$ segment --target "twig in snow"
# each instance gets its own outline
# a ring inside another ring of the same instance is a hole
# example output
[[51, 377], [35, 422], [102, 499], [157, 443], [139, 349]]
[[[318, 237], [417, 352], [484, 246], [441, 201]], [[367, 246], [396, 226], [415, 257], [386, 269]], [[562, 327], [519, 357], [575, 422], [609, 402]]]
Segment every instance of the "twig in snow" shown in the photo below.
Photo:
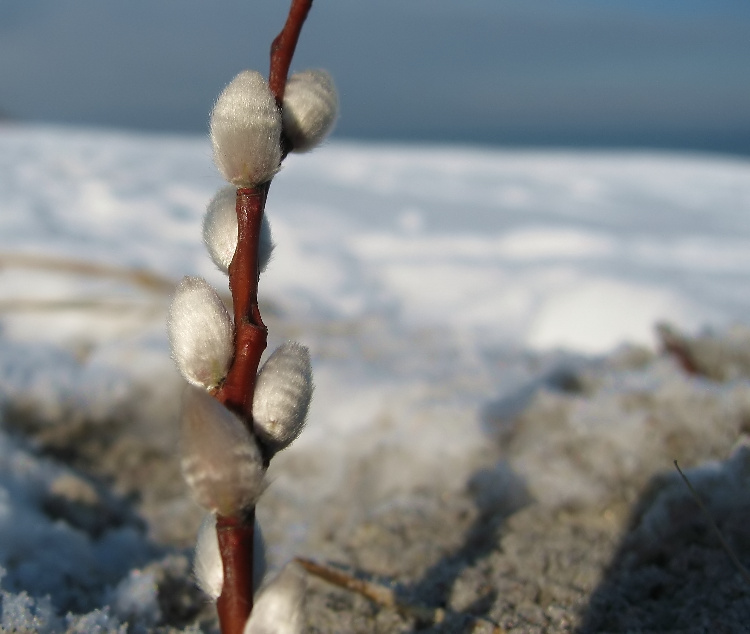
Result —
[[142, 269], [120, 267], [69, 258], [16, 253], [5, 253], [0, 255], [0, 269], [7, 267], [14, 267], [49, 271], [55, 273], [63, 272], [95, 277], [103, 277], [123, 281], [153, 291], [168, 293], [173, 293], [175, 284], [172, 280]]
[[705, 516], [719, 540], [721, 545], [731, 560], [733, 564], [742, 576], [746, 583], [750, 584], [750, 574], [733, 551], [698, 494], [688, 479], [679, 466], [677, 460], [674, 460], [674, 465], [683, 481], [702, 512]]
[[[322, 564], [309, 559], [298, 557], [294, 560], [309, 573], [339, 587], [361, 595], [381, 606], [394, 609], [408, 618], [414, 618], [417, 622], [435, 624], [443, 622], [448, 614], [444, 609], [413, 605], [400, 601], [392, 589], [382, 585], [357, 578], [345, 572], [326, 564]], [[493, 634], [505, 634], [505, 630], [491, 621], [478, 617], [469, 616], [472, 621], [472, 632], [487, 632]]]

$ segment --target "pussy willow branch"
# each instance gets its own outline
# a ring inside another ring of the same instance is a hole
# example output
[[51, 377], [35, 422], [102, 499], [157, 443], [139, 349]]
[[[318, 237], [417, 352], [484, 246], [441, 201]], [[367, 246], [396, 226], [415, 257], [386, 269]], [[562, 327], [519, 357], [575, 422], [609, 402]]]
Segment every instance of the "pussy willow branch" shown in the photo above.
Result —
[[[236, 412], [252, 427], [252, 400], [259, 362], [267, 343], [267, 330], [260, 315], [257, 292], [259, 275], [258, 255], [261, 222], [269, 183], [255, 188], [238, 188], [236, 196], [236, 210], [238, 218], [238, 245], [229, 268], [229, 284], [232, 295], [235, 327], [235, 358], [225, 381], [215, 396], [225, 405]], [[223, 634], [241, 634], [253, 606], [253, 572], [254, 510], [241, 518], [217, 516], [217, 534], [224, 572], [222, 592], [217, 601], [217, 609]]]
[[223, 384], [216, 393], [216, 398], [240, 415], [248, 424], [252, 425], [252, 401], [256, 376], [261, 357], [267, 343], [267, 330], [262, 320], [258, 305], [258, 284], [259, 274], [258, 255], [262, 216], [270, 182], [254, 188], [238, 188], [236, 196], [236, 209], [238, 220], [238, 245], [229, 267], [229, 284], [233, 300], [235, 331], [235, 354], [233, 363]]
[[[267, 344], [267, 330], [262, 320], [258, 305], [258, 287], [259, 271], [258, 260], [260, 229], [270, 182], [254, 187], [237, 189], [236, 208], [238, 223], [238, 245], [229, 269], [229, 283], [233, 301], [235, 332], [235, 357], [225, 381], [215, 395], [222, 403], [242, 416], [252, 431], [252, 404], [259, 363]], [[254, 509], [242, 517], [229, 517], [217, 516], [217, 530], [220, 552], [224, 569], [224, 580], [217, 606], [222, 634], [242, 634], [253, 605], [253, 571]], [[271, 45], [269, 86], [279, 108], [281, 108], [289, 70], [303, 24], [312, 5], [312, 0], [293, 0], [286, 23]], [[286, 155], [288, 149], [286, 141], [282, 138], [282, 155]]]

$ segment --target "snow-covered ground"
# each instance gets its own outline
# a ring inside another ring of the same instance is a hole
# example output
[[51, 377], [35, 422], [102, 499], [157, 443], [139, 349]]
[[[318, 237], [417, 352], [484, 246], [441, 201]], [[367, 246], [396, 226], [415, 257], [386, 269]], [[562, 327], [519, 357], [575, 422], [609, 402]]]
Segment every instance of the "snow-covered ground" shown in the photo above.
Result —
[[[404, 328], [437, 327], [485, 343], [547, 349], [560, 346], [591, 353], [606, 351], [624, 340], [649, 342], [654, 320], [665, 318], [690, 327], [734, 321], [746, 315], [745, 274], [750, 263], [750, 164], [744, 159], [646, 153], [504, 151], [333, 143], [311, 156], [291, 156], [274, 183], [268, 210], [278, 245], [275, 260], [263, 281], [263, 294], [298, 319], [383, 317]], [[3, 210], [0, 243], [3, 252], [68, 256], [104, 264], [141, 267], [169, 278], [201, 273], [219, 285], [221, 279], [200, 247], [198, 228], [206, 202], [220, 184], [206, 139], [138, 136], [47, 128], [4, 127], [0, 132], [0, 179]], [[2, 284], [3, 301], [35, 295], [69, 298], [70, 289], [53, 280], [32, 285], [15, 271]]]
[[[338, 488], [356, 491], [362, 508], [385, 504], [426, 483], [460, 487], [471, 473], [471, 456], [487, 443], [482, 414], [492, 403], [512, 407], [540, 377], [585, 355], [602, 354], [625, 342], [654, 346], [654, 323], [663, 319], [687, 330], [750, 321], [750, 161], [736, 158], [648, 153], [498, 150], [332, 143], [311, 155], [290, 156], [272, 186], [267, 210], [277, 247], [259, 288], [272, 348], [290, 337], [311, 347], [317, 389], [307, 428], [296, 444], [273, 463], [270, 493], [295, 510], [282, 517], [266, 517], [271, 560], [282, 561], [302, 546], [315, 518], [304, 510], [335, 503]], [[0, 132], [0, 393], [3, 406], [51, 426], [62, 417], [106, 421], [127, 415], [162, 444], [171, 442], [181, 386], [169, 359], [164, 322], [171, 284], [187, 274], [203, 276], [224, 292], [227, 279], [214, 268], [201, 243], [200, 226], [206, 203], [221, 185], [206, 138], [145, 136], [61, 128], [2, 126]], [[88, 496], [84, 485], [69, 485], [73, 476], [0, 428], [0, 566], [8, 570], [1, 586], [12, 594], [24, 590], [83, 613], [103, 604], [123, 620], [154, 585], [153, 577], [127, 575], [162, 553], [123, 520], [117, 531], [93, 539], [42, 512], [52, 490]], [[33, 601], [5, 593], [2, 626], [23, 622]], [[58, 590], [71, 581], [106, 590], [83, 606]], [[104, 542], [123, 553], [98, 566]], [[50, 628], [63, 627], [46, 612]]]

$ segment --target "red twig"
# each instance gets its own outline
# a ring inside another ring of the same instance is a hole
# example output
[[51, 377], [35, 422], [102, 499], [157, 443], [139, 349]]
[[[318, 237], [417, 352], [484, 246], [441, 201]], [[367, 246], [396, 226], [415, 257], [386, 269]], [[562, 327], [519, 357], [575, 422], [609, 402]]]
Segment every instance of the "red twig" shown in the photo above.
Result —
[[222, 593], [217, 602], [217, 609], [220, 617], [221, 629], [224, 634], [243, 632], [245, 624], [253, 606], [253, 560], [254, 508], [249, 517], [240, 519], [218, 516], [216, 525], [220, 552], [224, 568], [224, 576]]
[[302, 27], [312, 5], [313, 0], [292, 0], [292, 4], [284, 27], [280, 33], [274, 40], [271, 47], [271, 55], [269, 79], [269, 87], [276, 99], [277, 105], [281, 108], [288, 74], [291, 63]]
[[258, 306], [258, 254], [261, 222], [270, 182], [255, 188], [241, 188], [237, 190], [236, 207], [238, 222], [238, 245], [229, 268], [229, 284], [232, 295], [235, 329], [235, 358], [224, 383], [216, 393], [216, 398], [243, 417], [251, 426], [252, 408], [252, 399], [257, 372], [261, 357], [267, 343], [267, 330], [262, 320]]
[[[241, 416], [252, 431], [252, 403], [259, 363], [267, 344], [267, 330], [262, 320], [258, 305], [258, 255], [261, 223], [270, 182], [254, 187], [237, 189], [236, 208], [238, 223], [238, 245], [229, 269], [229, 284], [232, 296], [235, 328], [235, 357], [225, 381], [215, 394], [216, 398]], [[224, 582], [217, 606], [222, 634], [242, 634], [253, 605], [253, 562], [254, 510], [242, 517], [229, 517], [217, 516], [217, 530], [224, 571]], [[303, 24], [312, 5], [312, 0], [292, 0], [288, 18], [281, 32], [272, 43], [269, 84], [278, 106], [281, 107], [289, 69]], [[282, 154], [286, 155], [285, 143], [282, 138]]]
[[656, 331], [659, 338], [660, 338], [663, 350], [674, 357], [686, 373], [693, 375], [698, 375], [702, 373], [696, 362], [695, 356], [690, 348], [686, 339], [681, 334], [668, 324], [663, 323], [657, 325]]

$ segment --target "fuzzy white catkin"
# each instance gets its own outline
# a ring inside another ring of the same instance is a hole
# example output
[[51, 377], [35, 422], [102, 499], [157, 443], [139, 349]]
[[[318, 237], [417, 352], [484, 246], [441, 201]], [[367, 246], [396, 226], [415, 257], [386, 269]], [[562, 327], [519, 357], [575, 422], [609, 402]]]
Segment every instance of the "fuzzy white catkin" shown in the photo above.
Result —
[[[199, 586], [210, 599], [215, 601], [220, 596], [223, 585], [223, 564], [220, 556], [216, 526], [216, 516], [212, 513], [208, 513], [204, 519], [199, 529], [194, 555], [193, 571]], [[253, 583], [256, 588], [262, 584], [266, 569], [265, 544], [260, 526], [256, 518], [254, 527], [253, 554]]]
[[338, 97], [331, 75], [324, 70], [316, 69], [293, 74], [289, 77], [284, 94], [282, 115], [284, 132], [292, 145], [292, 152], [306, 152], [319, 145], [332, 130], [338, 114]]
[[[236, 210], [236, 187], [228, 186], [219, 190], [209, 203], [203, 224], [203, 234], [204, 242], [213, 261], [219, 269], [226, 273], [236, 250], [238, 241], [238, 224]], [[264, 271], [271, 257], [274, 246], [270, 226], [265, 212], [262, 217], [261, 232], [259, 244], [259, 271]]]
[[168, 320], [168, 334], [172, 356], [180, 372], [187, 381], [193, 385], [205, 388], [216, 387], [227, 374], [234, 354], [234, 329], [230, 315], [216, 291], [202, 278], [187, 276], [178, 285], [170, 306]]
[[256, 71], [245, 70], [238, 74], [219, 96], [210, 114], [210, 131], [215, 163], [226, 180], [238, 187], [252, 187], [270, 180], [279, 168], [281, 157], [280, 137], [281, 133], [281, 115], [265, 78]]
[[265, 470], [261, 453], [256, 440], [239, 417], [204, 390], [188, 386], [183, 398], [183, 406], [181, 424], [181, 466], [184, 477], [197, 503], [208, 511], [227, 516], [235, 516], [255, 505], [263, 490]]
[[213, 513], [209, 513], [205, 517], [199, 529], [195, 548], [193, 569], [196, 580], [202, 591], [214, 601], [220, 596], [223, 585], [223, 565], [220, 554], [216, 528], [216, 517]]
[[308, 348], [296, 342], [288, 342], [277, 349], [267, 360], [258, 374], [253, 400], [253, 414], [254, 430], [258, 437], [274, 451], [278, 451], [286, 447], [299, 436], [304, 426], [313, 391], [312, 370]]
[[262, 589], [256, 598], [253, 610], [245, 626], [243, 634], [302, 634], [304, 625], [304, 606], [307, 583], [305, 574], [297, 564], [288, 563], [270, 583]]

